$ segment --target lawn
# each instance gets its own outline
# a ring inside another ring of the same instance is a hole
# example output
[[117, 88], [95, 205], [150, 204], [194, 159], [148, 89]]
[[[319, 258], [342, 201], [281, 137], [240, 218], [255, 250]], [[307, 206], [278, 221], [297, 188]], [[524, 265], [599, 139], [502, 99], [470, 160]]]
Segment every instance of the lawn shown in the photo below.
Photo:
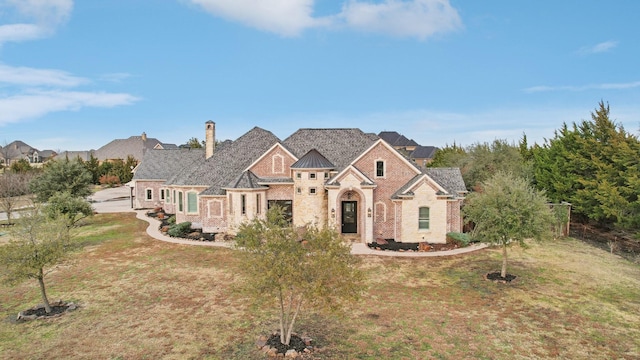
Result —
[[[500, 267], [500, 250], [489, 249], [470, 254], [445, 258], [411, 258], [363, 257], [362, 267], [368, 275], [369, 291], [344, 317], [306, 313], [298, 322], [297, 331], [315, 339], [318, 350], [307, 358], [326, 359], [640, 359], [640, 265], [570, 238], [532, 246], [526, 252], [516, 247], [511, 251], [509, 272], [519, 276], [516, 282], [508, 285], [484, 281], [482, 275]], [[81, 304], [81, 309], [58, 318], [17, 324], [9, 320], [20, 311], [39, 302], [37, 282], [29, 280], [14, 287], [0, 285], [0, 359], [264, 359], [254, 346], [257, 336], [277, 329], [277, 308], [257, 309], [236, 288], [242, 280], [234, 250], [170, 244], [151, 239], [143, 232], [147, 224], [134, 218], [134, 214], [102, 214], [92, 218], [82, 227], [78, 238], [84, 248], [47, 277], [51, 300], [69, 300]]]

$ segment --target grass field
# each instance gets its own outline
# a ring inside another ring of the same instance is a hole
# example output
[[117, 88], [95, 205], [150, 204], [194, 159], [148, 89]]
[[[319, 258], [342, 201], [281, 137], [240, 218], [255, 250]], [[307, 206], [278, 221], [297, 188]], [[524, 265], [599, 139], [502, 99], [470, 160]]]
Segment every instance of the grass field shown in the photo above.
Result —
[[[518, 276], [517, 282], [506, 285], [485, 281], [481, 276], [500, 267], [500, 251], [491, 249], [449, 258], [402, 258], [364, 257], [362, 267], [368, 275], [369, 290], [362, 301], [351, 308], [344, 317], [305, 313], [298, 323], [297, 331], [315, 339], [318, 350], [307, 358], [326, 359], [640, 359], [640, 266], [604, 251], [571, 239], [532, 245], [526, 252], [516, 247], [510, 251], [510, 272]], [[170, 244], [151, 239], [143, 232], [147, 224], [136, 219], [133, 214], [102, 214], [89, 219], [78, 237], [84, 248], [47, 277], [51, 301], [61, 299], [80, 303], [81, 309], [58, 318], [16, 324], [9, 320], [19, 312], [38, 303], [39, 295], [36, 281], [27, 281], [15, 287], [0, 285], [0, 359], [263, 359], [254, 344], [257, 337], [277, 329], [277, 308], [257, 309], [235, 289], [241, 279], [234, 250]]]

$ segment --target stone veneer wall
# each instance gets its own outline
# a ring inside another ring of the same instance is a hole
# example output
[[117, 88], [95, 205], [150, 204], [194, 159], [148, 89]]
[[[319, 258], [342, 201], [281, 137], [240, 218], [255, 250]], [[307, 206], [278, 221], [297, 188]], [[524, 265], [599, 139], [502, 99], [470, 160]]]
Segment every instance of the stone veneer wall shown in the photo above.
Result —
[[[307, 224], [314, 224], [320, 227], [326, 226], [327, 222], [327, 199], [324, 187], [325, 178], [324, 177], [324, 171], [318, 170], [303, 170], [294, 170], [293, 179], [294, 177], [293, 206], [293, 226], [303, 226]], [[316, 178], [311, 180], [310, 174], [315, 174]], [[315, 194], [310, 194], [311, 189], [315, 189]], [[301, 176], [299, 180], [297, 176], [299, 172]]]

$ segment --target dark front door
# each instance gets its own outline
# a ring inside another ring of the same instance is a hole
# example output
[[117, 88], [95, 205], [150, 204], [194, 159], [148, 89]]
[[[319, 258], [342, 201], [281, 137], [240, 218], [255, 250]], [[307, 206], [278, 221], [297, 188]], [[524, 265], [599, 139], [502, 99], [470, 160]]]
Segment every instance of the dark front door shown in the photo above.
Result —
[[357, 233], [357, 202], [353, 201], [342, 201], [342, 233]]

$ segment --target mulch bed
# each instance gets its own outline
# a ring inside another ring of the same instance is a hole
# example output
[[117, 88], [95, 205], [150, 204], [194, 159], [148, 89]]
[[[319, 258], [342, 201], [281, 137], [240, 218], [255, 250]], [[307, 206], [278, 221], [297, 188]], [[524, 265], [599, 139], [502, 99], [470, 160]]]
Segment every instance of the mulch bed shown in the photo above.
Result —
[[[164, 212], [163, 208], [157, 208], [146, 213], [147, 216], [154, 218], [160, 221], [159, 229], [167, 235], [165, 230], [169, 228], [172, 224], [169, 223], [168, 220], [174, 214], [169, 214]], [[190, 240], [199, 241], [215, 241], [215, 233], [205, 233], [198, 229], [193, 229], [193, 230], [181, 238]]]
[[68, 302], [58, 301], [50, 304], [51, 310], [48, 314], [46, 311], [44, 305], [41, 304], [27, 310], [20, 312], [16, 318], [16, 321], [20, 322], [24, 321], [57, 317], [67, 312], [76, 310], [78, 306], [72, 302]]
[[495, 282], [506, 283], [510, 283], [515, 280], [516, 280], [517, 276], [510, 274], [507, 273], [505, 277], [501, 277], [501, 272], [497, 271], [495, 272], [488, 273], [483, 277], [487, 280]]
[[307, 348], [307, 344], [305, 342], [300, 336], [296, 335], [292, 335], [290, 341], [289, 345], [282, 344], [280, 341], [280, 334], [273, 334], [267, 339], [266, 345], [271, 347], [277, 349], [277, 353], [285, 354], [289, 350], [294, 350], [301, 353]]
[[367, 245], [371, 248], [377, 250], [400, 251], [413, 251], [430, 252], [451, 250], [462, 247], [461, 245], [455, 242], [448, 242], [444, 244], [419, 243], [401, 242], [397, 242], [393, 239], [379, 239], [374, 242]]

